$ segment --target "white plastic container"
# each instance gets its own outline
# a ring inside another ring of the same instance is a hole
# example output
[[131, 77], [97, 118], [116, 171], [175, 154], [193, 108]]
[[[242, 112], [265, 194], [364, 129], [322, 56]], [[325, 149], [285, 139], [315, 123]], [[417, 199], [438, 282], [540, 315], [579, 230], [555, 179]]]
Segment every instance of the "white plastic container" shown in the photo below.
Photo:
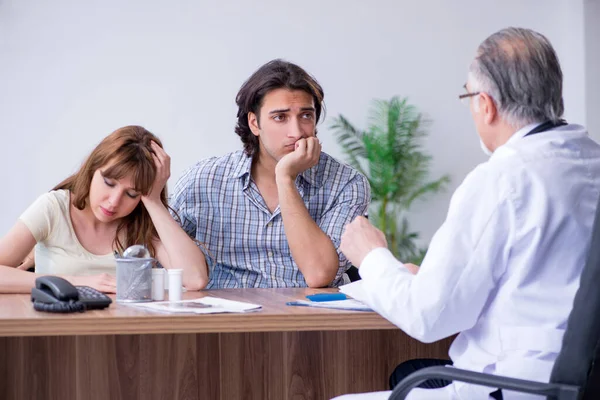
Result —
[[168, 273], [169, 301], [181, 301], [182, 295], [182, 277], [183, 269], [168, 269], [167, 271]]
[[152, 268], [152, 300], [159, 301], [164, 300], [165, 294], [164, 296], [165, 288], [165, 273], [163, 268]]

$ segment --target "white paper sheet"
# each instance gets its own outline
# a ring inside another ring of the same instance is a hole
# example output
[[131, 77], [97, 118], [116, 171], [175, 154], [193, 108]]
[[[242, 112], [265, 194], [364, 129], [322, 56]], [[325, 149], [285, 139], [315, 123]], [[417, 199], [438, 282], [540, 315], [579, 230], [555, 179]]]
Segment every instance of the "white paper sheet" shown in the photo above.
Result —
[[223, 313], [240, 313], [259, 310], [263, 307], [257, 304], [248, 303], [229, 300], [213, 297], [198, 298], [200, 299], [185, 300], [174, 302], [165, 301], [142, 303], [127, 303], [130, 305], [155, 311], [174, 313], [193, 313], [200, 314]]
[[346, 300], [331, 301], [315, 302], [316, 301], [299, 300], [287, 303], [288, 305], [297, 306], [306, 306], [320, 308], [340, 309], [344, 310], [363, 311], [373, 311], [370, 307], [356, 300], [352, 299], [348, 299]]

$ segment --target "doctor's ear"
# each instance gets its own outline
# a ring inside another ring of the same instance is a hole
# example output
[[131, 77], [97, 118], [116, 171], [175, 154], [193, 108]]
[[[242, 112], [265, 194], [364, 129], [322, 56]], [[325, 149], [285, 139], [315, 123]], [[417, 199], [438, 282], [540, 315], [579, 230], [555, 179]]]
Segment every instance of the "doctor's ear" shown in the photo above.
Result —
[[493, 123], [496, 118], [498, 114], [495, 102], [494, 102], [493, 98], [486, 93], [482, 91], [478, 96], [479, 108], [479, 112], [483, 114], [484, 118], [484, 122], [489, 125]]
[[248, 116], [248, 125], [252, 132], [255, 136], [259, 136], [260, 132], [260, 129], [258, 117], [255, 113], [249, 111]]

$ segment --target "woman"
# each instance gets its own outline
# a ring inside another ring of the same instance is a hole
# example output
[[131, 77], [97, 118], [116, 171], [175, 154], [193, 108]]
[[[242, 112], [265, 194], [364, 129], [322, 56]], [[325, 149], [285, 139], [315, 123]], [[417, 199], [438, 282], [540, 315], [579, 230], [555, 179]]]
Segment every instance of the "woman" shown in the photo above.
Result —
[[[194, 241], [188, 237], [169, 213], [165, 186], [170, 174], [170, 158], [164, 151], [158, 138], [141, 126], [127, 126], [117, 130], [103, 140], [92, 152], [79, 171], [39, 198], [24, 212], [9, 233], [0, 240], [0, 293], [25, 293], [30, 291], [38, 275], [59, 275], [76, 285], [90, 286], [100, 291], [114, 293], [116, 288], [115, 274], [116, 270], [115, 252], [122, 253], [124, 249], [133, 244], [144, 244], [165, 268], [183, 268], [183, 284], [189, 290], [201, 290], [208, 282], [207, 264], [203, 254]], [[35, 247], [35, 273], [16, 268]]]

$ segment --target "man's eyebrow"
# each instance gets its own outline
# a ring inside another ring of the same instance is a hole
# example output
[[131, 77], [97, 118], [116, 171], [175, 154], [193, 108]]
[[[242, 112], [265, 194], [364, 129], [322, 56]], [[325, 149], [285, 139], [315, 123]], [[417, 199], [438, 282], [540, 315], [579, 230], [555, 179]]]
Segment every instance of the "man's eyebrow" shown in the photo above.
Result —
[[269, 112], [269, 114], [283, 113], [288, 112], [292, 109], [288, 108], [286, 109], [276, 109]]
[[[285, 108], [287, 109], [276, 109], [269, 112], [269, 114], [284, 113], [289, 112], [292, 110], [289, 108]], [[315, 108], [311, 106], [307, 107], [304, 107], [300, 108], [300, 111], [310, 111], [314, 112], [315, 110]]]

